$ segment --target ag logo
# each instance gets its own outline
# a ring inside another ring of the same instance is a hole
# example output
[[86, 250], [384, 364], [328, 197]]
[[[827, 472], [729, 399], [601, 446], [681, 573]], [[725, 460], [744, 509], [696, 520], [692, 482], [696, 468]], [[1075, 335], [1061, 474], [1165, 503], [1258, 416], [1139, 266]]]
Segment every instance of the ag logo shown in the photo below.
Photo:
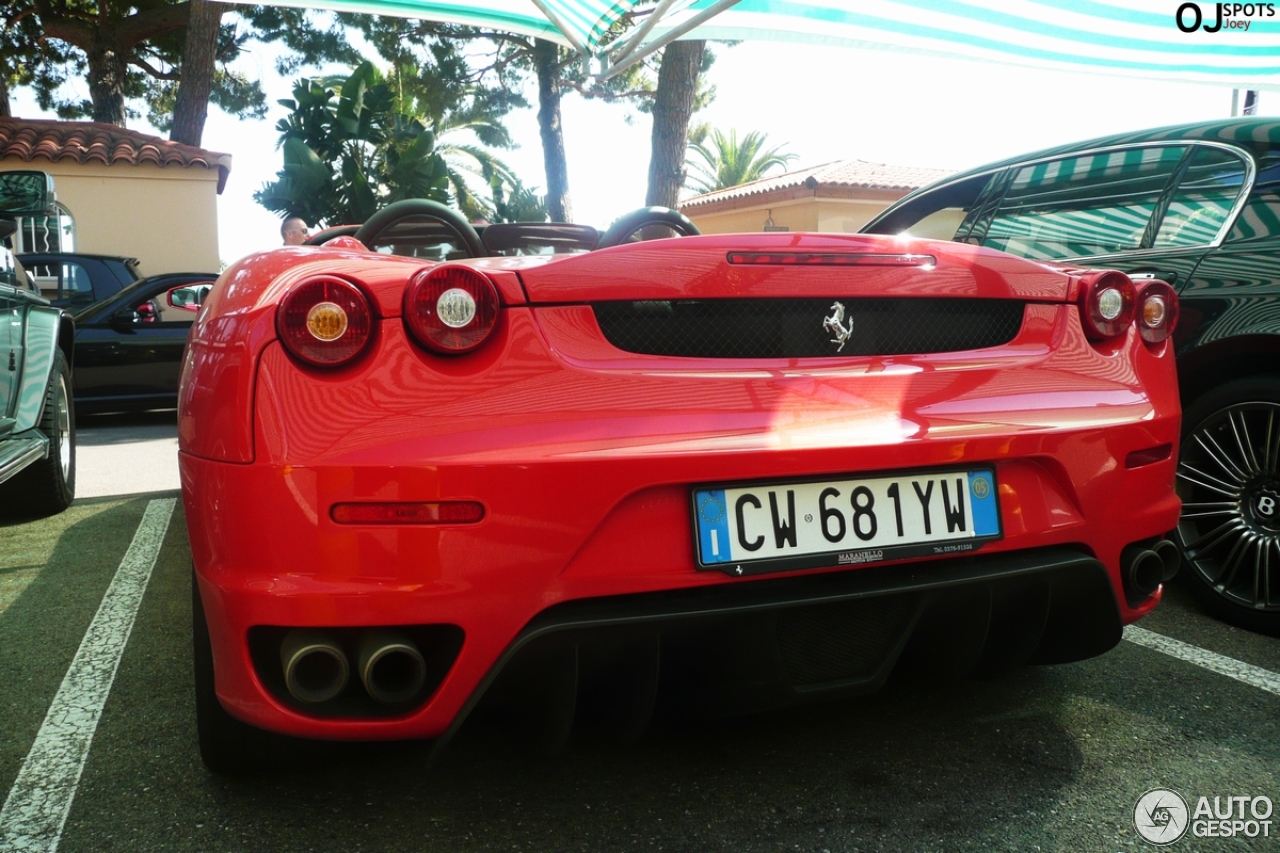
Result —
[[1171, 844], [1179, 840], [1187, 832], [1189, 821], [1189, 810], [1186, 802], [1180, 794], [1169, 789], [1155, 788], [1144, 793], [1137, 803], [1133, 815], [1133, 823], [1140, 836], [1149, 843], [1160, 846]]

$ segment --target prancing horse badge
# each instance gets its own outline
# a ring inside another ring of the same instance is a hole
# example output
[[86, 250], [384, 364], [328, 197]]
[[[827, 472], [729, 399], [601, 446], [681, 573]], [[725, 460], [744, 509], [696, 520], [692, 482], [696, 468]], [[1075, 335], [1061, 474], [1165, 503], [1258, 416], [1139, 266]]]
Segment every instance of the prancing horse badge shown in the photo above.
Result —
[[847, 327], [843, 324], [845, 316], [845, 306], [838, 301], [831, 306], [832, 314], [823, 320], [823, 328], [836, 336], [830, 342], [838, 344], [837, 352], [842, 351], [845, 344], [852, 335], [853, 323], [852, 318], [849, 319]]

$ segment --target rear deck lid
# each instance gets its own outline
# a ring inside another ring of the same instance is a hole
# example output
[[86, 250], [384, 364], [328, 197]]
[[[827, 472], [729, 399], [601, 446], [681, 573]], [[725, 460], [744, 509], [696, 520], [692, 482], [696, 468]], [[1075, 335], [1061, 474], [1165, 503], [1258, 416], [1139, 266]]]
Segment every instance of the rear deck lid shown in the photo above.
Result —
[[1073, 277], [1055, 268], [975, 246], [881, 235], [773, 233], [700, 236], [632, 243], [590, 253], [563, 256], [521, 269], [519, 274], [531, 304], [572, 304], [646, 300], [681, 300], [911, 297], [1059, 302], [1068, 300]]

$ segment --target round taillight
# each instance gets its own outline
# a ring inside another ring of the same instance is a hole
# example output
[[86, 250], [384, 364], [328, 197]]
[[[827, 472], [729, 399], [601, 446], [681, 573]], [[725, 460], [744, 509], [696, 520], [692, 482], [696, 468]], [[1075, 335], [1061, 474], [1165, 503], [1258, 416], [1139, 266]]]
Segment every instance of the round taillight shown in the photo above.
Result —
[[456, 354], [468, 352], [481, 345], [489, 336], [496, 324], [499, 303], [497, 291], [490, 279], [477, 270], [461, 266], [442, 266], [416, 273], [406, 290], [403, 314], [412, 337], [425, 347], [442, 354]]
[[277, 312], [277, 331], [282, 342], [290, 353], [310, 365], [326, 367], [343, 365], [356, 358], [364, 349], [372, 334], [372, 310], [366, 297], [356, 286], [342, 279], [325, 277], [305, 281], [292, 289], [281, 302]]
[[1167, 339], [1175, 329], [1179, 311], [1177, 297], [1172, 287], [1161, 281], [1151, 281], [1141, 285], [1137, 295], [1136, 324], [1142, 338], [1150, 343], [1159, 343]]
[[1122, 335], [1133, 321], [1135, 308], [1135, 288], [1128, 276], [1117, 272], [1106, 272], [1085, 279], [1081, 295], [1082, 320], [1086, 336], [1096, 340]]

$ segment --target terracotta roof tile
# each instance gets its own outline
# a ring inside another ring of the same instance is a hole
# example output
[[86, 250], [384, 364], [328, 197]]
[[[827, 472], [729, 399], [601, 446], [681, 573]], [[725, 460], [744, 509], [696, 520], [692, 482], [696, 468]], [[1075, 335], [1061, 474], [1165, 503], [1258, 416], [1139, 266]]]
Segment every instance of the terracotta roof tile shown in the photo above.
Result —
[[0, 159], [15, 158], [28, 162], [39, 159], [55, 162], [69, 159], [82, 164], [95, 162], [110, 166], [119, 163], [134, 165], [148, 163], [160, 166], [202, 167], [219, 171], [217, 193], [222, 192], [231, 168], [232, 155], [217, 153], [104, 123], [0, 118]]
[[890, 165], [859, 160], [841, 160], [762, 179], [741, 185], [696, 196], [679, 203], [682, 209], [789, 189], [854, 188], [877, 190], [913, 190], [951, 174], [950, 170]]

